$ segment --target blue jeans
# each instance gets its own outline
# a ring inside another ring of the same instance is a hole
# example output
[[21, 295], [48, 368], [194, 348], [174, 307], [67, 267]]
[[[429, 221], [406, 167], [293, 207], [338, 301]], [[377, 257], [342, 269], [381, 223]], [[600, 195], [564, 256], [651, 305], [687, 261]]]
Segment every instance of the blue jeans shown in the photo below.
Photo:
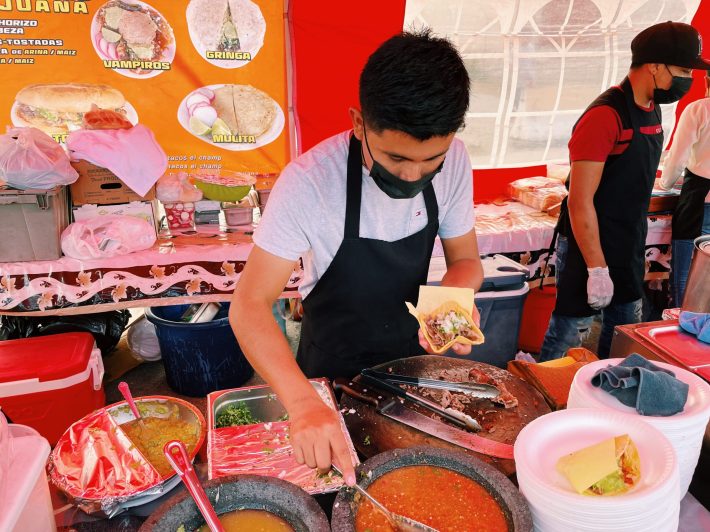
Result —
[[[540, 353], [540, 362], [563, 357], [569, 348], [579, 347], [588, 336], [595, 316], [575, 317], [559, 315], [553, 312]], [[597, 354], [601, 358], [608, 358], [615, 326], [641, 322], [643, 309], [642, 298], [631, 302], [612, 304], [602, 310], [602, 326]], [[567, 237], [558, 237], [556, 253], [556, 276], [564, 269], [568, 246]]]
[[[677, 239], [672, 240], [670, 285], [671, 283], [672, 305], [678, 308], [682, 303], [691, 262], [694, 247], [692, 239]], [[700, 236], [710, 234], [710, 203], [704, 204], [704, 213], [702, 227]]]

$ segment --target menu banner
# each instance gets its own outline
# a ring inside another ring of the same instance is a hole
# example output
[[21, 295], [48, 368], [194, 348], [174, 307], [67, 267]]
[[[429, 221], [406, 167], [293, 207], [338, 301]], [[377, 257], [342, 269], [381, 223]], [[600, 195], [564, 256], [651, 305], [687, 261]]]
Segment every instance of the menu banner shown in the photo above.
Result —
[[277, 175], [289, 160], [289, 142], [284, 3], [277, 0], [151, 0], [151, 4], [136, 0], [0, 0], [0, 74], [3, 80], [0, 95], [0, 115], [7, 126], [39, 128], [63, 143], [68, 133], [81, 127], [84, 113], [96, 108], [117, 111], [134, 124], [141, 123], [152, 129], [169, 158], [169, 170], [191, 172], [225, 170]]

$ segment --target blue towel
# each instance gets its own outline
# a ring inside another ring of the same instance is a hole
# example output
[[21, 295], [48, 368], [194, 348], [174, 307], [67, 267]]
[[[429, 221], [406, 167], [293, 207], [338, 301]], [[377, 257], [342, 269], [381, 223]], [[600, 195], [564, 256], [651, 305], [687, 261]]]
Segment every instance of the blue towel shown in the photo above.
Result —
[[632, 354], [616, 366], [610, 365], [596, 372], [592, 379], [592, 384], [610, 394], [627, 406], [635, 408], [639, 414], [651, 416], [670, 416], [682, 411], [687, 400], [689, 385], [675, 378], [674, 373], [653, 364], [639, 354]]
[[679, 318], [679, 324], [681, 328], [687, 332], [696, 336], [701, 342], [710, 343], [710, 314], [706, 313], [698, 313], [686, 311], [681, 311]]

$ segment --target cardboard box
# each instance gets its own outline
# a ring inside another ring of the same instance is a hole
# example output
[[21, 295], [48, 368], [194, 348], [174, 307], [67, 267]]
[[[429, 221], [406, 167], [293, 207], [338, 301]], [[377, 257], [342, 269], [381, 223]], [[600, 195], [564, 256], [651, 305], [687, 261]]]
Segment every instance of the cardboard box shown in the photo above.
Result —
[[78, 180], [70, 186], [72, 201], [73, 205], [96, 204], [100, 205], [129, 203], [134, 201], [151, 200], [155, 198], [155, 187], [152, 187], [145, 197], [141, 197], [132, 190], [108, 169], [97, 166], [85, 160], [71, 161], [71, 164], [79, 174]]
[[86, 204], [79, 207], [73, 207], [73, 213], [74, 221], [79, 221], [93, 218], [109, 214], [134, 216], [139, 217], [149, 222], [155, 229], [157, 235], [158, 229], [158, 223], [159, 219], [156, 214], [157, 208], [154, 201], [134, 201], [126, 204], [108, 205], [102, 205]]

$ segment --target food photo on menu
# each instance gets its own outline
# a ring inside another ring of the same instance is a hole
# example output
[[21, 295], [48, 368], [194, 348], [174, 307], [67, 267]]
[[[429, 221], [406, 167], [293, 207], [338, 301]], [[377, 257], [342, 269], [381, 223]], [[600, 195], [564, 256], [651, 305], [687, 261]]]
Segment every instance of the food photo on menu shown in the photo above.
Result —
[[175, 55], [176, 47], [172, 28], [161, 14], [146, 3], [134, 1], [111, 0], [98, 9], [91, 25], [91, 38], [96, 52], [103, 61], [105, 67], [113, 69], [129, 77], [140, 78], [153, 77], [170, 68]]
[[83, 83], [49, 83], [28, 85], [17, 93], [11, 112], [12, 124], [18, 127], [35, 127], [50, 135], [61, 136], [81, 128], [84, 120], [84, 115], [94, 108], [113, 111], [121, 115], [134, 125], [139, 121], [136, 111], [119, 90], [107, 85]]
[[186, 15], [189, 33], [195, 49], [209, 62], [221, 68], [237, 68], [245, 65], [253, 60], [263, 45], [266, 31], [266, 22], [259, 6], [250, 0], [190, 0], [186, 10]]
[[276, 101], [264, 92], [250, 85], [225, 84], [208, 86], [197, 89], [184, 98], [178, 109], [178, 119], [181, 125], [192, 134], [204, 141], [222, 148], [235, 151], [256, 149], [269, 143], [278, 138], [284, 128], [285, 120], [283, 111]]

